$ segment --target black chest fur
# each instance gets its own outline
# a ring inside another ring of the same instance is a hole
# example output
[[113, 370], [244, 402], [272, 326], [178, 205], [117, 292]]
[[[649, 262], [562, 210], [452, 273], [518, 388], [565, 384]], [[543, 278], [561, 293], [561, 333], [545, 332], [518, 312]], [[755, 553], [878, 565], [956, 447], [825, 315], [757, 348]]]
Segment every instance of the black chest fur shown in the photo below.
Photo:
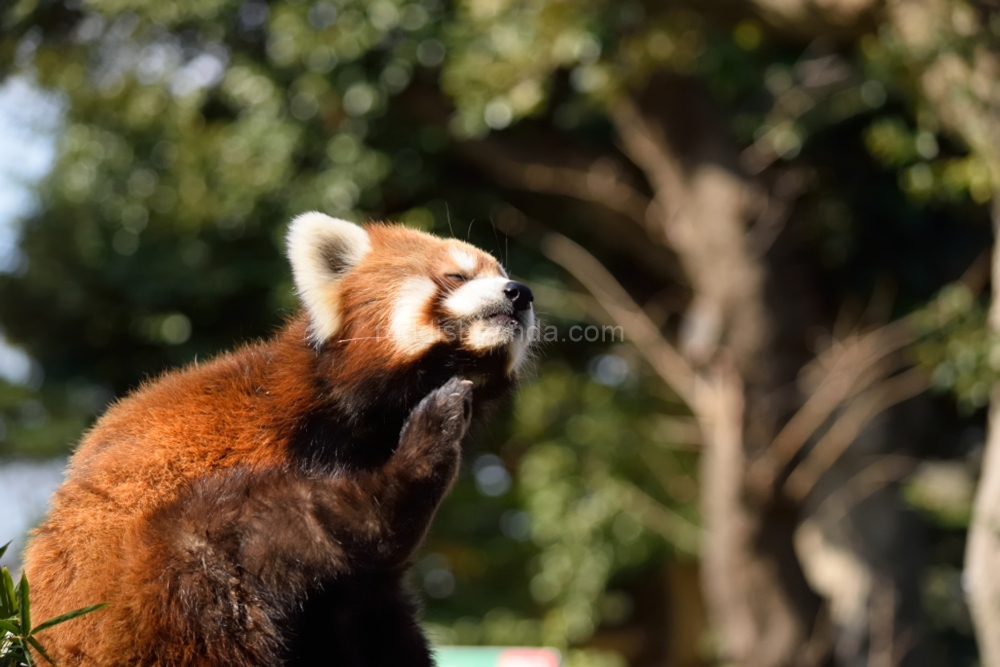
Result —
[[299, 613], [291, 619], [288, 667], [309, 667], [334, 663], [339, 667], [429, 667], [433, 665], [427, 643], [417, 623], [418, 611], [417, 604], [401, 583], [398, 576], [386, 573], [352, 577], [344, 581], [333, 583], [311, 593]]
[[350, 471], [371, 471], [384, 465], [397, 446], [401, 429], [410, 413], [420, 400], [453, 377], [473, 379], [483, 378], [474, 391], [475, 413], [480, 413], [483, 406], [508, 393], [513, 385], [506, 375], [507, 352], [477, 355], [442, 344], [428, 352], [419, 362], [397, 370], [372, 372], [345, 385], [330, 383], [320, 375], [316, 381], [316, 393], [323, 397], [314, 410], [302, 419], [290, 441], [293, 458], [306, 470], [339, 469]]

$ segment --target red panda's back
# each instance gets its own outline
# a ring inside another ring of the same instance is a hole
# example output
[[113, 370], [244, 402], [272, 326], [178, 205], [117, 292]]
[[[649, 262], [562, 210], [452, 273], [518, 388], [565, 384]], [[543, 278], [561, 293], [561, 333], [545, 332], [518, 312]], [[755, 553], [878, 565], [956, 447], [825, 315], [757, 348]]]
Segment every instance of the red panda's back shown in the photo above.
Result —
[[[237, 466], [255, 470], [279, 468], [286, 464], [287, 448], [274, 427], [291, 398], [267, 396], [264, 381], [274, 349], [261, 344], [163, 377], [112, 406], [81, 443], [70, 464], [66, 481], [53, 498], [48, 518], [37, 530], [26, 553], [26, 571], [33, 588], [33, 615], [38, 622], [92, 604], [111, 602], [110, 608], [71, 622], [49, 636], [46, 646], [60, 664], [129, 664], [136, 623], [164, 608], [146, 597], [155, 593], [157, 561], [138, 557], [145, 526], [155, 511], [171, 504], [191, 482]], [[158, 625], [153, 617], [144, 621]]]

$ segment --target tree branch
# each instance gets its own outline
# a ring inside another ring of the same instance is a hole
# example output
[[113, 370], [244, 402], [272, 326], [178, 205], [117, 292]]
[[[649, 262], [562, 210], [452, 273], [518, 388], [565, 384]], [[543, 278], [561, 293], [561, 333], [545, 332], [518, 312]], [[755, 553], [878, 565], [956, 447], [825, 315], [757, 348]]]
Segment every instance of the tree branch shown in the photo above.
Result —
[[613, 119], [629, 156], [650, 178], [656, 193], [654, 201], [661, 209], [669, 232], [669, 222], [690, 207], [687, 184], [682, 167], [673, 152], [669, 150], [669, 144], [665, 136], [653, 129], [632, 101], [626, 98], [613, 110]]
[[823, 474], [833, 466], [866, 426], [876, 417], [890, 407], [922, 393], [929, 385], [924, 369], [914, 368], [886, 380], [858, 397], [832, 425], [804, 459], [790, 474], [784, 486], [785, 492], [789, 498], [799, 502], [805, 499]]
[[886, 363], [885, 358], [916, 340], [908, 319], [904, 318], [871, 332], [833, 345], [813, 362], [813, 368], [804, 370], [806, 382], [814, 386], [807, 400], [784, 426], [765, 451], [750, 467], [748, 474], [748, 485], [751, 491], [761, 497], [767, 497], [777, 476], [795, 457], [844, 401], [864, 391], [896, 370], [899, 366]]
[[[607, 208], [632, 220], [641, 227], [648, 228], [647, 211], [651, 203], [650, 198], [622, 179], [617, 166], [611, 158], [603, 157], [592, 162], [586, 169], [533, 162], [522, 162], [507, 156], [503, 150], [491, 150], [490, 159], [479, 162], [480, 167], [491, 174], [500, 185], [514, 189], [520, 189], [536, 193], [570, 197]], [[469, 151], [478, 151], [482, 146], [472, 146]]]
[[825, 517], [824, 522], [830, 525], [836, 525], [845, 520], [850, 510], [888, 485], [907, 476], [916, 468], [917, 462], [913, 457], [894, 454], [877, 457], [853, 475], [829, 495], [822, 500], [813, 513], [817, 515], [823, 513]]
[[643, 355], [658, 374], [689, 406], [694, 404], [695, 371], [663, 336], [653, 322], [599, 261], [583, 248], [566, 237], [556, 233], [551, 233], [542, 240], [541, 247], [546, 256], [569, 272], [591, 293], [597, 302], [616, 324], [621, 325], [639, 353]]
[[655, 194], [649, 210], [649, 226], [658, 226], [662, 235], [679, 259], [696, 297], [685, 314], [680, 333], [680, 351], [694, 366], [706, 365], [723, 343], [732, 352], [741, 374], [754, 375], [762, 360], [760, 356], [769, 339], [771, 325], [763, 297], [765, 274], [758, 247], [769, 243], [766, 232], [763, 239], [752, 239], [747, 230], [748, 204], [755, 187], [740, 174], [735, 149], [725, 140], [725, 133], [704, 93], [688, 81], [664, 76], [638, 97], [619, 100], [610, 113], [625, 154], [643, 171]]
[[660, 534], [668, 541], [684, 552], [695, 555], [699, 553], [701, 528], [665, 505], [650, 496], [632, 483], [619, 479], [609, 479], [609, 483], [622, 497], [630, 512], [651, 530]]

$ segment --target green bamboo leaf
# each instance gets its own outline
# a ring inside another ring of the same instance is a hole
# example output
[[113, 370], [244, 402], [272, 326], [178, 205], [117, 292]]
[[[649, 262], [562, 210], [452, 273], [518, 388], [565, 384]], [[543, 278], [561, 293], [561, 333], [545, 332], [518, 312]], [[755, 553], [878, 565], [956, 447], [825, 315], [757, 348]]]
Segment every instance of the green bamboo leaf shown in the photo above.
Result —
[[34, 667], [35, 663], [30, 653], [27, 642], [23, 638], [18, 641], [23, 651], [25, 662], [29, 667]]
[[23, 571], [18, 588], [20, 607], [21, 628], [25, 630], [31, 628], [30, 601], [30, 589], [26, 575]]
[[38, 641], [33, 637], [28, 636], [27, 640], [36, 651], [44, 659], [54, 667], [56, 667], [56, 663], [54, 661], [45, 651]]
[[109, 606], [109, 602], [80, 609], [58, 616], [40, 624], [31, 631], [32, 635], [38, 634], [57, 625], [99, 610]]
[[11, 597], [5, 584], [6, 579], [10, 576], [7, 568], [3, 568], [0, 574], [0, 617], [7, 618], [15, 615], [15, 606], [14, 601]]
[[16, 636], [21, 636], [21, 631], [17, 624], [13, 622], [6, 620], [0, 620], [0, 631], [10, 632], [12, 634]]
[[0, 547], [0, 558], [2, 558], [7, 550], [11, 543], [12, 542], [9, 542]]
[[5, 566], [2, 570], [3, 580], [0, 584], [4, 587], [7, 596], [10, 602], [10, 610], [9, 615], [12, 616], [16, 614], [18, 606], [18, 598], [16, 589], [14, 585], [12, 577], [8, 569]]

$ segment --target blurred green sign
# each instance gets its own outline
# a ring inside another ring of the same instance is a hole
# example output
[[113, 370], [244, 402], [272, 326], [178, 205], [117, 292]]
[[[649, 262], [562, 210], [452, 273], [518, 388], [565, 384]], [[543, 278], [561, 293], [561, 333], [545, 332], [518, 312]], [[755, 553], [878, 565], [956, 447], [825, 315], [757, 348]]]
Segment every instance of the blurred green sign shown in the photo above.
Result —
[[439, 647], [435, 650], [437, 667], [561, 667], [561, 656], [557, 651], [550, 649], [526, 648], [457, 647]]

